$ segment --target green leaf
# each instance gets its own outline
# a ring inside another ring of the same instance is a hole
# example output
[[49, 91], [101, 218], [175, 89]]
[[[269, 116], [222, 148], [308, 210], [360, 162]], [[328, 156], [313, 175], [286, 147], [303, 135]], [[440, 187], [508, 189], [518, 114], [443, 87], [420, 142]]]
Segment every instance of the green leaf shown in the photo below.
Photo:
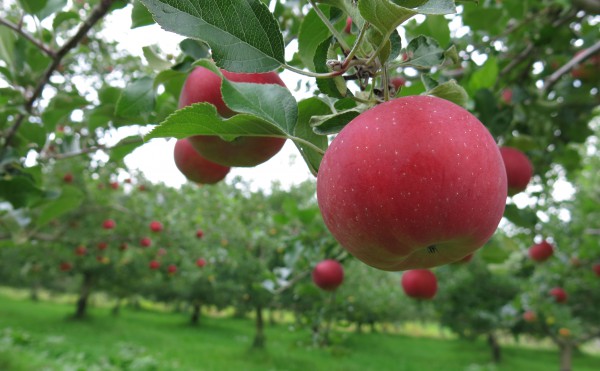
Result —
[[36, 221], [36, 225], [39, 227], [64, 214], [79, 207], [83, 199], [83, 193], [78, 188], [71, 186], [64, 186], [59, 197], [43, 204], [40, 208], [40, 213]]
[[439, 45], [435, 39], [421, 35], [410, 41], [407, 47], [407, 53], [409, 60], [403, 64], [412, 66], [416, 68], [425, 68], [427, 69], [435, 66], [439, 66], [444, 60], [444, 50]]
[[53, 20], [52, 26], [54, 30], [58, 29], [62, 23], [66, 22], [70, 20], [74, 20], [78, 21], [80, 20], [80, 16], [76, 12], [72, 11], [67, 11], [69, 12], [61, 12], [56, 15]]
[[25, 12], [29, 14], [35, 14], [40, 11], [46, 6], [47, 0], [18, 0], [18, 1]]
[[486, 88], [492, 89], [496, 82], [499, 74], [499, 70], [496, 59], [492, 56], [488, 56], [487, 61], [472, 74], [469, 80], [468, 84], [468, 88], [471, 93], [477, 92], [478, 90]]
[[145, 141], [155, 138], [166, 137], [174, 137], [179, 139], [195, 135], [217, 135], [228, 138], [234, 138], [240, 136], [258, 136], [287, 137], [283, 129], [269, 122], [252, 115], [246, 114], [238, 114], [228, 119], [224, 119], [217, 113], [216, 109], [212, 104], [206, 103], [197, 103], [176, 111], [172, 114], [163, 122], [144, 137]]
[[[311, 71], [315, 71], [314, 60], [316, 52], [322, 43], [330, 39], [331, 35], [329, 30], [313, 9], [312, 8], [303, 19], [298, 36], [298, 55], [306, 67]], [[320, 8], [327, 17], [330, 13], [330, 8], [327, 6], [320, 6]]]
[[[315, 116], [325, 115], [331, 112], [331, 108], [323, 101], [315, 97], [311, 97], [298, 103], [298, 120], [294, 131], [294, 135], [299, 138], [303, 139], [313, 144], [324, 151], [328, 148], [328, 141], [327, 136], [319, 135], [315, 133], [310, 125], [311, 118]], [[317, 174], [323, 154], [316, 151], [311, 147], [303, 143], [295, 142], [296, 145], [313, 175]]]
[[463, 107], [466, 107], [468, 100], [468, 95], [464, 88], [458, 84], [455, 80], [450, 80], [439, 85], [427, 91], [427, 95], [433, 95], [445, 99]]
[[396, 29], [396, 28], [419, 12], [406, 8], [401, 7], [387, 0], [374, 0], [364, 1], [359, 1], [358, 8], [362, 17], [369, 22], [382, 34], [384, 39], [387, 39]]
[[[343, 98], [349, 93], [343, 77], [340, 76], [335, 78], [317, 78], [317, 86], [321, 92], [335, 98]], [[331, 72], [326, 64], [332, 46], [331, 42], [332, 38], [330, 37], [321, 44], [317, 49], [314, 58], [314, 64], [316, 72], [323, 73]]]
[[310, 123], [316, 133], [323, 135], [334, 134], [340, 131], [352, 120], [364, 111], [359, 108], [353, 108], [346, 110], [337, 112], [332, 114], [312, 117]]
[[456, 13], [455, 0], [430, 0], [421, 5], [417, 9], [420, 14], [433, 15], [440, 15], [451, 14]]
[[[429, 36], [437, 40], [440, 45], [448, 45], [450, 42], [450, 35], [449, 22], [445, 17], [441, 16], [429, 16], [420, 24], [414, 28], [414, 33]], [[416, 23], [416, 21], [411, 21], [411, 24]]]
[[41, 149], [44, 145], [46, 141], [46, 131], [42, 125], [28, 122], [23, 125], [19, 128], [18, 135], [24, 137], [28, 143], [36, 145], [38, 149]]
[[31, 178], [26, 176], [16, 176], [6, 179], [0, 179], [0, 199], [10, 202], [15, 209], [17, 209], [30, 206], [39, 201], [43, 195], [43, 191], [36, 186]]
[[533, 228], [537, 221], [537, 217], [535, 211], [530, 209], [519, 209], [516, 205], [512, 204], [508, 204], [505, 209], [504, 216], [513, 223], [521, 227], [529, 228]]
[[131, 15], [132, 23], [131, 29], [151, 25], [155, 23], [151, 13], [148, 10], [139, 0], [133, 1], [133, 7]]
[[38, 19], [42, 20], [64, 8], [67, 4], [67, 0], [47, 0], [45, 7], [38, 12], [37, 13]]
[[147, 46], [142, 48], [143, 54], [146, 59], [148, 63], [149, 67], [155, 70], [160, 71], [167, 69], [171, 67], [172, 63], [163, 59], [154, 52], [151, 47]]
[[183, 53], [191, 57], [195, 60], [206, 58], [210, 57], [210, 51], [208, 46], [203, 42], [197, 40], [191, 39], [186, 39], [181, 41], [179, 45]]
[[149, 77], [144, 77], [131, 83], [124, 89], [116, 105], [115, 114], [118, 116], [126, 118], [139, 118], [137, 117], [147, 118], [149, 113], [153, 110], [155, 99], [155, 92], [153, 88], [153, 80]]
[[130, 136], [123, 139], [116, 145], [110, 150], [110, 162], [118, 162], [122, 160], [129, 154], [144, 143], [143, 139], [138, 136]]
[[9, 29], [5, 27], [0, 27], [0, 59], [6, 63], [11, 74], [14, 72], [14, 59], [15, 61], [14, 51], [15, 43], [17, 39], [16, 35]]
[[218, 1], [200, 0], [193, 3], [183, 0], [140, 0], [149, 9], [157, 23], [167, 30], [189, 37], [207, 42], [212, 50], [212, 55], [217, 65], [229, 71], [254, 73], [259, 72], [268, 72], [278, 68], [285, 62], [283, 38], [277, 22], [265, 4], [257, 0], [222, 0]]

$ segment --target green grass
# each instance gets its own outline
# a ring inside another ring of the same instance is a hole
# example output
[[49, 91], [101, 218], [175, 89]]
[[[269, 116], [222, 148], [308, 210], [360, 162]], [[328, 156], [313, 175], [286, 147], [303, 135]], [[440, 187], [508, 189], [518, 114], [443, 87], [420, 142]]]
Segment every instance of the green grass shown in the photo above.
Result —
[[[310, 333], [305, 330], [291, 331], [287, 325], [266, 326], [267, 349], [263, 351], [250, 351], [254, 328], [251, 320], [240, 319], [203, 317], [198, 327], [189, 326], [185, 315], [165, 312], [124, 309], [119, 317], [111, 317], [109, 308], [91, 308], [90, 320], [78, 321], [68, 319], [74, 308], [66, 303], [34, 302], [0, 293], [0, 370], [56, 370], [69, 369], [96, 370], [322, 370], [364, 371], [369, 370], [470, 370], [516, 370], [537, 371], [558, 370], [558, 355], [556, 351], [503, 347], [504, 362], [497, 366], [489, 365], [489, 352], [485, 343], [450, 339], [419, 338], [400, 335], [368, 333], [360, 335], [353, 333], [335, 332], [333, 346], [323, 349], [310, 346]], [[600, 357], [578, 353], [574, 360], [574, 370], [600, 370]]]

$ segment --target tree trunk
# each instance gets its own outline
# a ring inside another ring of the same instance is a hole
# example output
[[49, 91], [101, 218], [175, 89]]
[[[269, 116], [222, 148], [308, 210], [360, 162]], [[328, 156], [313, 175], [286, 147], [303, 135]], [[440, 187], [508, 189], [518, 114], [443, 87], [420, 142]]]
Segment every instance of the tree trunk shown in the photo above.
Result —
[[256, 332], [252, 347], [261, 349], [265, 348], [266, 339], [264, 332], [264, 328], [263, 309], [261, 305], [257, 305], [255, 309], [256, 317]]
[[194, 301], [192, 305], [192, 313], [190, 321], [192, 325], [196, 325], [198, 324], [201, 313], [201, 303], [198, 301]]
[[83, 277], [79, 299], [77, 300], [76, 307], [76, 311], [73, 318], [80, 319], [85, 318], [87, 311], [87, 307], [89, 296], [91, 292], [92, 284], [92, 274], [88, 272], [84, 272]]
[[377, 333], [376, 324], [376, 322], [371, 320], [370, 322], [369, 320], [369, 322], [371, 333]]
[[30, 297], [31, 300], [35, 302], [39, 301], [39, 282], [35, 281], [34, 281], [31, 286]]
[[501, 349], [499, 344], [496, 338], [492, 332], [491, 332], [489, 333], [488, 334], [487, 341], [491, 351], [492, 355], [492, 361], [495, 363], [499, 363], [501, 360]]
[[360, 321], [356, 323], [356, 332], [359, 334], [363, 333], [362, 332], [362, 326], [364, 324]]
[[564, 343], [559, 346], [560, 352], [560, 371], [571, 371], [572, 369], [572, 363], [573, 345], [569, 343]]
[[115, 304], [112, 309], [112, 312], [111, 312], [113, 316], [118, 316], [120, 313], [121, 302], [121, 298], [117, 298], [117, 300]]

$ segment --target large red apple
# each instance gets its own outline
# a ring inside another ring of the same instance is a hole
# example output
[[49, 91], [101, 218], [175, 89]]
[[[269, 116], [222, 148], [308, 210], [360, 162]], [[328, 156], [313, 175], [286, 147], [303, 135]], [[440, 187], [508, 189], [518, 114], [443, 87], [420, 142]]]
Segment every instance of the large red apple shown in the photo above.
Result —
[[149, 226], [152, 231], [155, 232], [159, 232], [163, 230], [163, 226], [161, 222], [156, 221], [152, 221]]
[[199, 154], [190, 143], [188, 139], [181, 139], [176, 142], [174, 149], [174, 160], [176, 165], [179, 170], [188, 180], [202, 184], [214, 184], [224, 179], [230, 170], [230, 167], [220, 165], [206, 159]]
[[435, 275], [432, 271], [425, 269], [418, 269], [416, 270], [410, 270], [403, 273], [401, 279], [401, 285], [406, 295], [412, 298], [421, 299], [432, 299], [435, 295], [437, 291], [437, 279]]
[[558, 287], [553, 287], [549, 292], [550, 295], [554, 297], [554, 298], [557, 303], [563, 303], [567, 301], [567, 293], [562, 288]]
[[[209, 160], [225, 166], [250, 167], [255, 166], [268, 160], [281, 150], [286, 139], [267, 137], [239, 137], [232, 141], [226, 141], [217, 136], [202, 136], [189, 137], [190, 142], [201, 155]], [[191, 73], [186, 80], [181, 93], [179, 103], [180, 108], [199, 102], [207, 102], [213, 104], [222, 117], [231, 117], [236, 113], [227, 107], [222, 98], [221, 91], [221, 77], [204, 67], [196, 67]], [[284, 83], [275, 72], [250, 74], [242, 73], [236, 73], [220, 70], [228, 81], [261, 84], [275, 84], [285, 87]]]
[[510, 147], [501, 147], [500, 150], [506, 169], [507, 176], [508, 194], [511, 196], [516, 194], [525, 190], [531, 179], [533, 174], [533, 165], [527, 156], [518, 149]]
[[156, 261], [157, 260], [152, 260], [151, 262], [150, 260], [149, 267], [150, 269], [155, 270], [159, 268], [160, 266], [160, 262]]
[[537, 262], [541, 262], [545, 261], [550, 258], [553, 254], [553, 246], [548, 242], [544, 240], [544, 241], [535, 244], [530, 247], [528, 251], [528, 254], [531, 259]]
[[143, 247], [150, 247], [152, 243], [151, 239], [147, 237], [144, 237], [140, 239], [140, 245]]
[[426, 96], [413, 96], [394, 99], [366, 111], [349, 123], [335, 138], [325, 154], [318, 172], [317, 183], [318, 203], [326, 225], [339, 243], [358, 259], [371, 266], [390, 271], [432, 267], [457, 261], [481, 247], [494, 233], [503, 214], [507, 196], [506, 173], [498, 147], [487, 129], [469, 112], [457, 105], [441, 98]]
[[103, 228], [108, 230], [111, 229], [115, 228], [116, 224], [116, 222], [115, 221], [111, 219], [108, 219], [103, 222]]
[[319, 287], [324, 290], [328, 291], [332, 291], [338, 288], [342, 284], [344, 277], [344, 273], [342, 265], [338, 261], [330, 259], [326, 259], [318, 263], [314, 268], [312, 272], [312, 278], [314, 283]]

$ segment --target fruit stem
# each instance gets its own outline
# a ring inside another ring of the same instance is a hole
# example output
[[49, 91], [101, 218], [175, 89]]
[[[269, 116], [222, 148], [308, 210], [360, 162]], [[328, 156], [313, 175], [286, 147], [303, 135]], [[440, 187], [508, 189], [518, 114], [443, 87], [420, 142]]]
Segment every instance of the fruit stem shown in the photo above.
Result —
[[283, 64], [283, 67], [293, 72], [303, 75], [311, 77], [320, 78], [333, 78], [341, 75], [346, 71], [344, 70], [337, 70], [327, 73], [316, 73], [308, 71], [302, 70], [287, 64]]
[[325, 151], [312, 143], [304, 139], [293, 136], [288, 136], [288, 138], [296, 142], [301, 143], [306, 146], [310, 147], [313, 150], [320, 154], [324, 155], [325, 153]]
[[339, 43], [340, 47], [344, 50], [345, 53], [348, 53], [351, 49], [345, 41], [342, 36], [335, 28], [330, 22], [327, 17], [315, 3], [314, 0], [309, 0], [309, 2], [316, 13]]

